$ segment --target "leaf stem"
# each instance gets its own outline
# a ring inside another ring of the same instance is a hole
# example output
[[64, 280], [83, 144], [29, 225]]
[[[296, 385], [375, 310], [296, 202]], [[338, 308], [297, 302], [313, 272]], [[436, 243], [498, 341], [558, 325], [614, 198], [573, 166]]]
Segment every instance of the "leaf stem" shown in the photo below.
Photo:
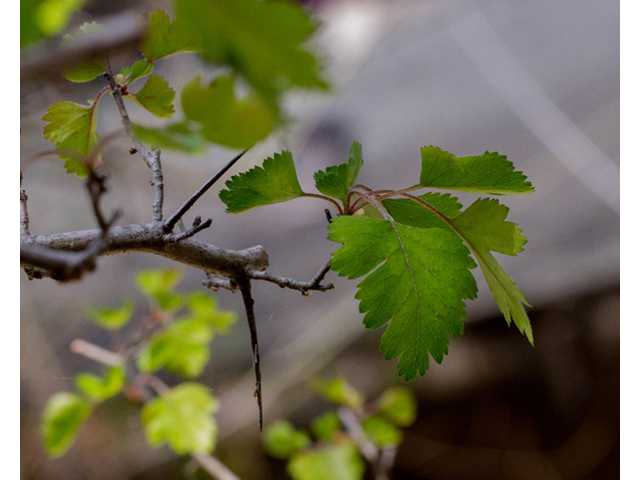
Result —
[[342, 207], [338, 202], [331, 198], [323, 195], [310, 193], [304, 193], [303, 191], [303, 194], [299, 196], [301, 197], [318, 198], [327, 201], [333, 205], [337, 210], [339, 214], [339, 215], [343, 215], [344, 211]]

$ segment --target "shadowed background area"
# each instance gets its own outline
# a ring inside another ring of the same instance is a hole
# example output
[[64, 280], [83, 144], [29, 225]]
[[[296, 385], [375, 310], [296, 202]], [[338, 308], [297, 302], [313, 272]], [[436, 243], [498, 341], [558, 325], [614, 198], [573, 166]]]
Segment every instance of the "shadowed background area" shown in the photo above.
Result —
[[[285, 105], [294, 122], [253, 149], [225, 177], [245, 170], [281, 149], [291, 149], [303, 190], [313, 191], [313, 172], [347, 160], [351, 140], [362, 142], [365, 163], [359, 181], [374, 188], [400, 188], [414, 184], [420, 170], [420, 147], [434, 144], [460, 157], [498, 150], [529, 176], [536, 193], [502, 199], [529, 240], [519, 257], [498, 259], [533, 306], [529, 311], [536, 341], [535, 349], [503, 319], [478, 268], [479, 299], [467, 303], [468, 321], [463, 337], [453, 340], [445, 360], [408, 385], [418, 397], [418, 419], [406, 432], [394, 466], [393, 479], [619, 479], [619, 10], [616, 2], [584, 1], [335, 1], [305, 2], [322, 20], [315, 43], [334, 87], [331, 95], [290, 94]], [[97, 270], [79, 282], [29, 281], [21, 271], [21, 466], [23, 479], [141, 479], [207, 478], [186, 459], [177, 457], [166, 447], [153, 450], [146, 445], [135, 407], [120, 397], [107, 402], [91, 417], [73, 448], [59, 460], [49, 460], [44, 453], [39, 428], [41, 414], [51, 394], [73, 388], [73, 375], [96, 366], [68, 350], [71, 340], [82, 338], [108, 348], [113, 339], [83, 317], [83, 306], [119, 305], [127, 295], [136, 299], [136, 319], [147, 314], [145, 302], [132, 285], [136, 270], [173, 265], [160, 257], [134, 253], [99, 259]], [[262, 355], [265, 425], [284, 417], [301, 427], [330, 406], [307, 391], [308, 377], [341, 375], [372, 399], [386, 387], [405, 383], [378, 347], [382, 331], [365, 331], [355, 298], [356, 282], [328, 274], [336, 289], [306, 297], [270, 284], [253, 282]], [[328, 240], [323, 204], [312, 198], [261, 208], [237, 216], [225, 214], [215, 186], [190, 213], [213, 218], [213, 227], [198, 234], [197, 239], [227, 248], [266, 247], [274, 274], [309, 280], [337, 246]], [[82, 181], [67, 174], [57, 157], [26, 162], [32, 155], [52, 147], [41, 135], [47, 106], [62, 99], [83, 103], [107, 83], [101, 77], [85, 85], [43, 80], [21, 85], [21, 158], [33, 235], [95, 228], [95, 223]], [[244, 479], [286, 478], [284, 463], [269, 458], [260, 448], [247, 326], [241, 317], [228, 336], [213, 341], [211, 362], [201, 379], [221, 401], [218, 457]], [[110, 189], [104, 207], [123, 209], [120, 224], [150, 221], [153, 193], [146, 164], [128, 154], [129, 144], [125, 141], [109, 146], [104, 155]], [[213, 148], [204, 155], [190, 158], [164, 151], [165, 213], [171, 213], [236, 152]], [[171, 10], [164, 2], [95, 2], [73, 19], [76, 23], [105, 16], [143, 13], [159, 6]], [[159, 64], [157, 69], [177, 91], [199, 70], [208, 68], [193, 54], [183, 54]], [[112, 102], [102, 102], [97, 129], [106, 133], [119, 127], [119, 117]], [[181, 291], [201, 289], [202, 272], [185, 268]], [[243, 311], [240, 297], [224, 290], [216, 295], [223, 308]], [[143, 123], [154, 121], [142, 110], [130, 106], [130, 116]], [[135, 56], [113, 59], [117, 69]], [[456, 195], [468, 206], [477, 195]]]

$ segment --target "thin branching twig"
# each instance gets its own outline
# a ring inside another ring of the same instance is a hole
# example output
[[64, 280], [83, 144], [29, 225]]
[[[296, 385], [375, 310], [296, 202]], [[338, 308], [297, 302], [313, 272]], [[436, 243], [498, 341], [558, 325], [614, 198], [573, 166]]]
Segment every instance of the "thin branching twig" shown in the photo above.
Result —
[[321, 282], [330, 269], [330, 261], [327, 261], [309, 281], [303, 282], [289, 278], [275, 275], [267, 271], [261, 271], [249, 270], [246, 275], [251, 279], [268, 281], [276, 284], [282, 288], [288, 288], [300, 291], [304, 296], [308, 296], [310, 291], [326, 291], [334, 288], [333, 284], [322, 285]]

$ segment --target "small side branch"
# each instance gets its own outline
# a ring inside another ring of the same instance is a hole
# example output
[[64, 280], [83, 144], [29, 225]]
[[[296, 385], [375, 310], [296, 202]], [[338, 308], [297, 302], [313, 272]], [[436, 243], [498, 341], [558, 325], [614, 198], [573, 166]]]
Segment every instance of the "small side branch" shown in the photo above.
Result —
[[263, 421], [261, 379], [259, 351], [258, 338], [255, 318], [254, 305], [254, 301], [251, 294], [251, 287], [250, 280], [245, 277], [237, 278], [237, 282], [241, 291], [245, 308], [251, 339], [251, 347], [255, 377], [255, 389], [254, 396], [256, 397], [259, 410], [259, 427], [262, 432]]
[[334, 288], [334, 284], [320, 285], [323, 279], [330, 269], [330, 261], [327, 261], [314, 276], [311, 280], [304, 282], [299, 281], [289, 278], [276, 276], [267, 271], [258, 271], [252, 270], [248, 272], [247, 276], [252, 279], [269, 281], [276, 284], [282, 288], [288, 288], [300, 291], [304, 296], [308, 296], [310, 291], [326, 291]]
[[164, 228], [166, 232], [171, 232], [177, 223], [183, 216], [210, 187], [214, 184], [249, 150], [247, 149], [240, 153], [230, 161], [206, 182], [186, 201], [183, 204], [170, 218], [165, 221]]
[[207, 272], [206, 276], [207, 276], [206, 280], [203, 280], [202, 284], [206, 287], [216, 292], [223, 288], [228, 290], [235, 294], [239, 288], [238, 283], [232, 279], [211, 274]]
[[164, 235], [163, 239], [167, 242], [171, 243], [175, 243], [193, 236], [199, 232], [205, 229], [210, 227], [212, 223], [212, 219], [210, 218], [203, 223], [201, 223], [201, 217], [197, 216], [194, 220], [192, 227], [190, 229], [179, 234], [168, 234]]

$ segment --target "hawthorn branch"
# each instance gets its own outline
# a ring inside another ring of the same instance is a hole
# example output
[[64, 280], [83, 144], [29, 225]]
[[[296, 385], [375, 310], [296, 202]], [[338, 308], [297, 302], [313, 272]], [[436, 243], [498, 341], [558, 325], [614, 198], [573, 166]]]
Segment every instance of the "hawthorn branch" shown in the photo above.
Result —
[[226, 289], [232, 292], [232, 293], [236, 293], [239, 287], [237, 282], [232, 279], [213, 275], [207, 272], [206, 276], [207, 276], [206, 280], [203, 280], [202, 284], [206, 287], [210, 289], [215, 292], [219, 291], [222, 288]]
[[201, 223], [201, 217], [197, 216], [194, 220], [192, 227], [188, 230], [184, 231], [179, 234], [166, 234], [163, 238], [168, 242], [178, 242], [185, 239], [193, 236], [200, 231], [210, 227], [212, 223], [212, 219], [210, 218], [203, 223]]
[[160, 156], [160, 151], [155, 149], [150, 151], [145, 148], [138, 140], [133, 130], [133, 125], [128, 115], [123, 99], [122, 89], [115, 81], [110, 63], [109, 58], [105, 56], [105, 76], [109, 83], [110, 89], [122, 120], [122, 124], [133, 143], [133, 148], [132, 153], [140, 153], [145, 162], [152, 172], [152, 179], [151, 184], [154, 186], [155, 192], [154, 202], [152, 208], [154, 222], [161, 222], [163, 218], [164, 184]]
[[254, 396], [256, 397], [259, 410], [259, 425], [260, 431], [262, 431], [263, 421], [261, 379], [259, 351], [258, 338], [255, 317], [254, 306], [254, 301], [251, 294], [251, 288], [250, 279], [243, 276], [236, 279], [242, 295], [251, 338], [251, 347], [255, 378], [255, 389]]
[[290, 278], [277, 276], [267, 271], [258, 271], [250, 270], [246, 273], [248, 277], [255, 280], [263, 280], [274, 283], [283, 288], [288, 288], [300, 291], [303, 296], [308, 296], [310, 291], [316, 290], [319, 291], [326, 291], [334, 288], [334, 284], [321, 285], [322, 281], [330, 269], [330, 261], [327, 261], [309, 281], [303, 282]]

